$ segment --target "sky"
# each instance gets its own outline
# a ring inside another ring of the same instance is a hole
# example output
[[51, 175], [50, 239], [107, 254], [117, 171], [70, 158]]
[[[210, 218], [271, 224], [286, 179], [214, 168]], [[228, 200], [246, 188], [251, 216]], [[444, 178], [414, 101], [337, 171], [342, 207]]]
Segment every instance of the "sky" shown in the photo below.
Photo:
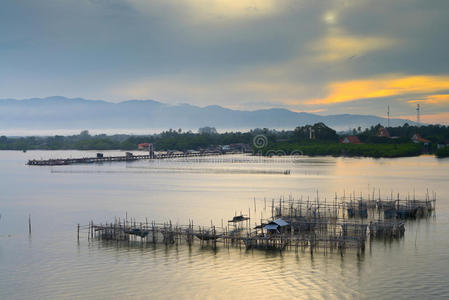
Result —
[[441, 0], [186, 0], [2, 0], [0, 6], [0, 98], [25, 98], [54, 96], [79, 97], [117, 102], [130, 99], [151, 99], [171, 104], [186, 103], [202, 106], [217, 105], [237, 109], [251, 110], [276, 107], [325, 115], [341, 113], [386, 115], [388, 105], [391, 116], [416, 119], [416, 105], [420, 104], [422, 122], [449, 124], [449, 1]]

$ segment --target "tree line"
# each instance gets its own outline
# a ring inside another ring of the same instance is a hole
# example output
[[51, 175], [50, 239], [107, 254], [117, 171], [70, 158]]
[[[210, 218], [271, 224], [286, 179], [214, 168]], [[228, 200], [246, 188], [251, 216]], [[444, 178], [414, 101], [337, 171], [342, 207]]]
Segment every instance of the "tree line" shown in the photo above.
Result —
[[[405, 125], [397, 127], [388, 127], [389, 134], [397, 138], [378, 137], [378, 133], [381, 125], [372, 126], [363, 130], [361, 128], [355, 129], [351, 132], [338, 133], [321, 122], [313, 125], [299, 126], [292, 130], [284, 130], [256, 129], [246, 132], [231, 132], [219, 133], [212, 127], [200, 128], [198, 133], [171, 129], [158, 134], [146, 135], [91, 135], [86, 130], [77, 135], [63, 136], [59, 135], [44, 137], [12, 137], [0, 136], [0, 150], [28, 150], [41, 149], [56, 150], [65, 149], [88, 150], [136, 150], [139, 143], [152, 143], [155, 150], [199, 150], [220, 145], [225, 145], [241, 143], [253, 146], [254, 150], [261, 151], [266, 154], [275, 151], [284, 151], [287, 155], [298, 148], [306, 155], [335, 155], [385, 157], [391, 157], [417, 155], [423, 151], [423, 145], [411, 143], [411, 137], [417, 133], [431, 141], [432, 145], [425, 150], [441, 157], [446, 156], [449, 148], [436, 149], [436, 144], [449, 141], [449, 127], [440, 125], [414, 126]], [[357, 135], [363, 144], [339, 144], [339, 139], [352, 133]], [[253, 144], [253, 137], [263, 135], [267, 142], [262, 149]]]

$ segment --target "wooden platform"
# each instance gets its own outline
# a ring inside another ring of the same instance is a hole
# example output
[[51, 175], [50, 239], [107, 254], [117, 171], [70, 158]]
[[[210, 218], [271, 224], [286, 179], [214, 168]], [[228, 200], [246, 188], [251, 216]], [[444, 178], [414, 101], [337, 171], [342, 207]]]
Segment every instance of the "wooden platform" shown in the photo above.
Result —
[[171, 158], [194, 157], [211, 156], [224, 155], [219, 152], [207, 152], [203, 153], [187, 153], [159, 154], [151, 156], [149, 155], [128, 155], [122, 156], [94, 157], [72, 158], [51, 159], [45, 160], [29, 160], [26, 165], [37, 166], [58, 166], [63, 165], [82, 164], [99, 163], [108, 162], [131, 161], [141, 160], [148, 159], [166, 159]]

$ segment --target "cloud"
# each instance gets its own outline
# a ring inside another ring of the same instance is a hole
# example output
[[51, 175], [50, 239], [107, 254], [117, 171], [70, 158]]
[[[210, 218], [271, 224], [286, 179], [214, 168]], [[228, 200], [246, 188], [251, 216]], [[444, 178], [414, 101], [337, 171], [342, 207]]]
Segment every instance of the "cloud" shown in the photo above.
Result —
[[193, 7], [199, 19], [206, 21], [221, 19], [226, 19], [231, 20], [236, 18], [261, 17], [275, 13], [281, 5], [277, 5], [277, 0], [240, 0], [236, 1], [222, 0], [189, 0], [188, 4]]
[[184, 11], [191, 20], [207, 22], [224, 21], [232, 21], [236, 19], [243, 18], [261, 17], [273, 14], [279, 11], [282, 6], [279, 1], [273, 0], [240, 0], [236, 1], [228, 0], [169, 0], [159, 1], [137, 0], [127, 0], [127, 2], [143, 13], [153, 15], [155, 10], [159, 10], [163, 7], [168, 8], [172, 11]]
[[315, 58], [319, 62], [334, 62], [357, 56], [361, 56], [373, 51], [387, 49], [396, 45], [399, 41], [379, 36], [360, 36], [350, 35], [340, 30], [332, 30], [331, 33], [324, 37], [311, 43], [310, 50]]
[[415, 76], [393, 75], [388, 76], [368, 79], [359, 79], [332, 83], [328, 85], [329, 93], [325, 98], [308, 100], [306, 104], [323, 104], [325, 105], [367, 99], [388, 97], [400, 95], [408, 95], [428, 93], [434, 93], [440, 91], [449, 89], [449, 76], [413, 75]]
[[[300, 99], [294, 98], [308, 88], [304, 85], [287, 82], [267, 81], [265, 77], [254, 78], [250, 78], [248, 74], [244, 72], [231, 79], [225, 77], [220, 79], [219, 78], [205, 79], [200, 76], [186, 76], [181, 74], [176, 76], [157, 76], [119, 84], [111, 86], [109, 94], [114, 95], [119, 99], [147, 99], [151, 98], [169, 102], [190, 101], [200, 105], [208, 105], [211, 103], [225, 103], [229, 107], [239, 108], [252, 106], [257, 108], [270, 107], [281, 107], [292, 108], [301, 103]], [[204, 102], [198, 101], [198, 99], [208, 99]], [[249, 105], [252, 101], [255, 105]], [[233, 101], [233, 99], [238, 99], [238, 101]]]
[[414, 100], [410, 100], [407, 102], [412, 103], [422, 103], [429, 104], [444, 105], [449, 104], [449, 94], [436, 94], [434, 95], [430, 95], [425, 97], [425, 99]]
[[423, 5], [421, 0], [328, 0], [318, 1], [296, 0], [136, 0], [26, 0], [20, 1], [6, 0], [0, 11], [0, 97], [26, 98], [26, 97], [59, 95], [112, 100], [124, 100], [131, 98], [160, 100], [168, 103], [187, 102], [199, 105], [217, 104], [230, 107], [253, 106], [258, 108], [278, 106], [300, 111], [329, 109], [328, 104], [332, 103], [332, 113], [369, 113], [384, 114], [387, 101], [397, 114], [410, 114], [415, 100], [427, 105], [427, 113], [449, 111], [449, 105], [445, 99], [431, 96], [435, 94], [449, 94], [445, 89], [449, 75], [448, 36], [444, 29], [449, 27], [447, 0], [435, 0]]

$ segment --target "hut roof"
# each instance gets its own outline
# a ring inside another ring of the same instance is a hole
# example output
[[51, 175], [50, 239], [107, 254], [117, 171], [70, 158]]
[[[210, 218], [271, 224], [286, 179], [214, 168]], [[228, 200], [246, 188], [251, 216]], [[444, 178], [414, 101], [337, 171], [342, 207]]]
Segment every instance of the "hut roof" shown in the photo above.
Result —
[[277, 219], [270, 223], [274, 223], [282, 227], [285, 226], [289, 225], [288, 224], [287, 222], [280, 218], [278, 219]]
[[268, 230], [277, 230], [279, 226], [280, 225], [274, 224], [267, 224], [269, 225], [265, 225], [263, 228], [263, 229]]

